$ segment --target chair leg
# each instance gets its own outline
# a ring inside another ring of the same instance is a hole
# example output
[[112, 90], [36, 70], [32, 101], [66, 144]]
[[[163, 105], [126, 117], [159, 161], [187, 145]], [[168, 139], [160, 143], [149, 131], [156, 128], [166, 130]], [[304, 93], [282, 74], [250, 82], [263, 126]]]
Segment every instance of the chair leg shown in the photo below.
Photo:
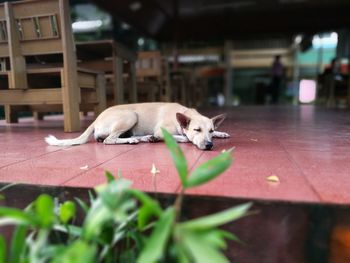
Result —
[[157, 86], [153, 85], [152, 85], [149, 90], [148, 93], [148, 102], [154, 102], [158, 101], [156, 99], [156, 94]]
[[9, 105], [5, 105], [4, 110], [5, 108], [5, 118], [7, 123], [18, 123], [18, 115], [14, 107], [14, 106]]
[[44, 113], [35, 111], [34, 110], [33, 115], [34, 119], [37, 120], [43, 120], [44, 116]]
[[[72, 107], [77, 108], [77, 110], [69, 110], [65, 109], [66, 107], [67, 109], [68, 105], [63, 105], [64, 108], [64, 113], [63, 111], [64, 117], [64, 131], [67, 132], [75, 132], [80, 131], [80, 123], [79, 110], [78, 110], [79, 105], [74, 106]], [[64, 102], [63, 104], [65, 104]]]
[[63, 111], [64, 117], [64, 132], [73, 132], [80, 131], [80, 109], [79, 105], [81, 101], [80, 89], [77, 84], [78, 82], [77, 75], [73, 74], [68, 74], [73, 72], [67, 72], [61, 69], [61, 74], [62, 96]]
[[95, 117], [97, 117], [102, 111], [106, 109], [106, 82], [104, 74], [98, 74], [96, 83], [97, 81], [96, 93], [98, 102], [96, 106], [95, 107]]
[[135, 63], [130, 63], [130, 84], [131, 86], [129, 92], [129, 103], [137, 103], [138, 101], [137, 87], [136, 78], [136, 68]]

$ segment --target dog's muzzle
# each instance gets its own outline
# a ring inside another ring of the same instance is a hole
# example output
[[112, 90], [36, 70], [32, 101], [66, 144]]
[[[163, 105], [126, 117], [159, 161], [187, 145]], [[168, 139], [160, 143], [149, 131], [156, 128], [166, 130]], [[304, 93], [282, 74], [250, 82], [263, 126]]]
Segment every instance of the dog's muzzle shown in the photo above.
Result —
[[205, 150], [211, 150], [213, 147], [213, 143], [208, 141], [209, 142], [205, 142]]

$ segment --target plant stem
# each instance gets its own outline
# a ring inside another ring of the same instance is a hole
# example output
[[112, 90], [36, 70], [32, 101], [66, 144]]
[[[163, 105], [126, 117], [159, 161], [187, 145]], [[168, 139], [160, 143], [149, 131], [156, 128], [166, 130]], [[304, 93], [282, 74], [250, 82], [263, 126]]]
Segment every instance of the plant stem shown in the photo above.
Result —
[[176, 215], [175, 218], [175, 222], [178, 222], [180, 220], [181, 216], [182, 204], [183, 198], [185, 191], [184, 187], [183, 189], [182, 187], [180, 193], [177, 197], [174, 204], [175, 211]]

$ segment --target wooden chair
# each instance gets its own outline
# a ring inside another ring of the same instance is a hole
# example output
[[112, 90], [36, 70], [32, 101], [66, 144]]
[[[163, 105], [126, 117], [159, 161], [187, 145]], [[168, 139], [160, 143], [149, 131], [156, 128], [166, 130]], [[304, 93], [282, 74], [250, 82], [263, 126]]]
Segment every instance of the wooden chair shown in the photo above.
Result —
[[65, 0], [31, 0], [0, 4], [0, 63], [1, 67], [0, 78], [0, 104], [5, 105], [5, 113], [7, 122], [17, 122], [17, 111], [21, 110], [48, 111], [64, 111], [64, 131], [69, 132], [80, 130], [79, 111], [93, 110], [97, 113], [101, 112], [106, 106], [104, 83], [105, 79], [103, 73], [85, 69], [78, 68], [76, 59], [75, 48], [71, 26], [69, 3]]
[[136, 63], [136, 74], [138, 82], [137, 83], [138, 91], [140, 99], [146, 95], [146, 99], [145, 97], [144, 100], [151, 101], [171, 101], [169, 73], [168, 64], [162, 57], [159, 51], [145, 51], [141, 52], [138, 52], [138, 59]]
[[134, 52], [123, 45], [111, 39], [107, 39], [103, 40], [78, 42], [76, 43], [78, 59], [78, 66], [87, 67], [96, 70], [102, 71], [105, 73], [106, 81], [107, 103], [109, 106], [126, 103], [136, 103], [137, 101], [136, 72], [135, 73], [136, 52]]

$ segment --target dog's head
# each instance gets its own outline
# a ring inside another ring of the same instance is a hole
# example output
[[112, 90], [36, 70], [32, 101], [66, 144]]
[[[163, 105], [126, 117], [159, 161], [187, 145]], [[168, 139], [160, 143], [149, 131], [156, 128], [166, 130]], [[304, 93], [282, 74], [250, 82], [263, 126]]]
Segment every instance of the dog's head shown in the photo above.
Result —
[[213, 148], [213, 144], [212, 137], [213, 133], [219, 126], [224, 120], [227, 115], [223, 114], [216, 116], [211, 119], [201, 115], [195, 115], [195, 117], [190, 117], [184, 114], [180, 113], [176, 113], [176, 118], [182, 129], [187, 138], [200, 149], [205, 150], [210, 150]]

